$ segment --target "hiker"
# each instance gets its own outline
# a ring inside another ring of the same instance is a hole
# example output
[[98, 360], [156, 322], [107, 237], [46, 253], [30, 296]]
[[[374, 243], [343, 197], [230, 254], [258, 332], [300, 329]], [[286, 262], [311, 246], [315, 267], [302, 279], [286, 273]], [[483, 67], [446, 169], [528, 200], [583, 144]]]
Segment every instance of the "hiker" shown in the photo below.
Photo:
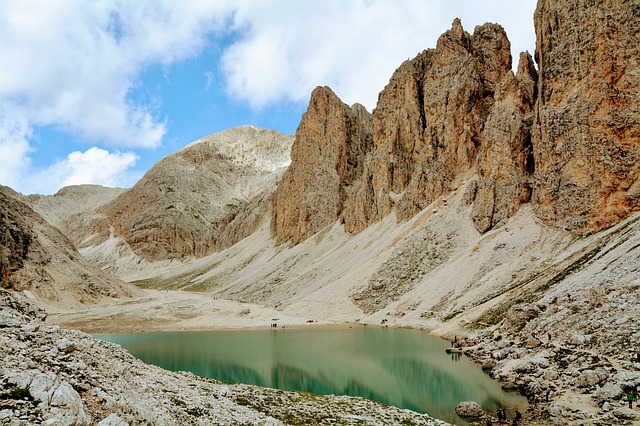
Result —
[[545, 401], [548, 402], [549, 402], [549, 400], [550, 390], [548, 386], [545, 391]]
[[547, 334], [548, 339], [548, 343], [550, 343], [552, 339], [552, 334], [553, 333], [549, 332]]
[[506, 419], [506, 415], [503, 409], [499, 408], [496, 413], [499, 423], [504, 423], [502, 422]]
[[514, 420], [518, 423], [516, 424], [520, 424], [520, 422], [522, 419], [522, 415], [518, 409], [515, 410], [515, 415]]
[[632, 391], [628, 391], [627, 395], [628, 405], [629, 403], [629, 408], [631, 409], [634, 407], [632, 407], [634, 396]]

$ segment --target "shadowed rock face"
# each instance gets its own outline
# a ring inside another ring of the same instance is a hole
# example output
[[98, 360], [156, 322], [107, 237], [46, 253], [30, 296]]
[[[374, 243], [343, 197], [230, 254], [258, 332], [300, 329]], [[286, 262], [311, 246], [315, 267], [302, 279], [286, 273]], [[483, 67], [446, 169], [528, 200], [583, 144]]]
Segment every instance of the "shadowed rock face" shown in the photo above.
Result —
[[478, 157], [478, 182], [472, 210], [472, 219], [477, 230], [481, 232], [487, 231], [503, 220], [512, 216], [522, 204], [530, 201], [533, 175], [535, 168], [531, 137], [531, 129], [533, 118], [533, 108], [536, 95], [536, 86], [537, 74], [531, 56], [526, 52], [521, 54], [517, 75], [510, 70], [496, 87], [495, 101], [487, 117], [482, 135], [482, 140]]
[[539, 95], [533, 130], [533, 144], [536, 163], [534, 201], [539, 216], [547, 222], [582, 232], [592, 232], [613, 225], [640, 208], [640, 111], [639, 107], [640, 69], [639, 34], [640, 22], [640, 3], [634, 0], [595, 2], [586, 0], [570, 1], [540, 0], [535, 13], [536, 43], [536, 59], [540, 68], [538, 84]]
[[82, 303], [91, 303], [106, 297], [132, 296], [136, 292], [132, 287], [117, 279], [108, 275], [81, 257], [72, 244], [62, 233], [52, 226], [19, 199], [21, 196], [8, 188], [0, 186], [0, 286], [18, 292], [27, 290], [47, 303], [71, 305]]

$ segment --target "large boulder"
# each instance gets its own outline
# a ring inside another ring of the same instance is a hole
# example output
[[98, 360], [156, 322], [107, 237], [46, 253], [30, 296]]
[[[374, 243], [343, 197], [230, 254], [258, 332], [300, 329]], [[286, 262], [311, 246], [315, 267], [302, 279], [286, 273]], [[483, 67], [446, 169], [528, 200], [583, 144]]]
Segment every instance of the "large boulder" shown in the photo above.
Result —
[[482, 417], [487, 414], [484, 409], [475, 401], [463, 401], [456, 406], [455, 411], [458, 416], [462, 417], [473, 418], [477, 418]]

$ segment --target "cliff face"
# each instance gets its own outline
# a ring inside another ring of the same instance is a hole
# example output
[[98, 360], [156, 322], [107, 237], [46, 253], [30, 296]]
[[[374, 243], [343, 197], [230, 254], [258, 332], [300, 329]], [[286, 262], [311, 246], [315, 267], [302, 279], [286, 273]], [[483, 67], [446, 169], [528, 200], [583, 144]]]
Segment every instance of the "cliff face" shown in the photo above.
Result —
[[[395, 211], [398, 220], [406, 220], [458, 187], [461, 180], [477, 176], [468, 190], [467, 201], [473, 204], [470, 215], [476, 229], [484, 233], [515, 214], [523, 203], [532, 203], [540, 219], [576, 232], [592, 232], [610, 226], [640, 210], [640, 114], [637, 91], [640, 84], [638, 41], [640, 6], [635, 0], [594, 4], [585, 0], [576, 2], [540, 0], [536, 14], [538, 72], [529, 53], [521, 53], [517, 73], [511, 71], [510, 44], [502, 27], [494, 24], [479, 25], [471, 36], [456, 18], [451, 29], [441, 36], [435, 47], [400, 65], [380, 95], [371, 119], [373, 143], [364, 143], [350, 135], [345, 124], [348, 108], [332, 95], [330, 108], [320, 114], [316, 91], [295, 138], [291, 168], [277, 193], [297, 195], [279, 196], [272, 231], [278, 241], [296, 244], [339, 218], [348, 232], [356, 233]], [[353, 151], [352, 162], [338, 162], [338, 152]], [[357, 132], [366, 132], [366, 125], [355, 120]], [[346, 175], [354, 177], [348, 182], [338, 177]]]
[[531, 136], [531, 129], [533, 118], [533, 107], [537, 92], [536, 85], [537, 74], [530, 55], [526, 52], [521, 54], [517, 74], [508, 71], [496, 88], [495, 101], [488, 115], [484, 125], [478, 157], [478, 181], [473, 198], [472, 219], [477, 230], [481, 232], [487, 231], [503, 220], [512, 216], [522, 204], [530, 201], [532, 190], [532, 181], [535, 168]]
[[534, 199], [539, 217], [549, 222], [583, 232], [589, 232], [613, 225], [640, 208], [640, 111], [639, 107], [640, 69], [640, 3], [634, 0], [595, 2], [586, 0], [570, 1], [540, 0], [535, 15], [537, 61], [540, 69], [538, 103], [536, 109], [533, 137], [534, 154], [536, 158], [536, 189]]
[[308, 109], [304, 115], [298, 128], [291, 154], [291, 164], [274, 195], [271, 229], [278, 243], [288, 242], [294, 245], [314, 234], [334, 222], [339, 218], [352, 185], [362, 174], [364, 156], [370, 151], [372, 144], [371, 115], [360, 105], [349, 106], [341, 102], [335, 94], [327, 87], [318, 87], [312, 94]]

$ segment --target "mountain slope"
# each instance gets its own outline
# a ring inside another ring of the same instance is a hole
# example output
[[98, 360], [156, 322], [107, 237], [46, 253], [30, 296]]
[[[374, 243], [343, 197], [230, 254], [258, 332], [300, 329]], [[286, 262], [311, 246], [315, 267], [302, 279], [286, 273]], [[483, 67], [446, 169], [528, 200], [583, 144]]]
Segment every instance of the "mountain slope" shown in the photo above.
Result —
[[19, 199], [20, 195], [5, 187], [0, 187], [0, 242], [1, 256], [0, 281], [3, 287], [19, 292], [43, 305], [58, 308], [67, 308], [96, 302], [109, 298], [128, 298], [142, 295], [141, 291], [98, 269], [79, 254], [72, 244], [60, 231], [53, 227]]

